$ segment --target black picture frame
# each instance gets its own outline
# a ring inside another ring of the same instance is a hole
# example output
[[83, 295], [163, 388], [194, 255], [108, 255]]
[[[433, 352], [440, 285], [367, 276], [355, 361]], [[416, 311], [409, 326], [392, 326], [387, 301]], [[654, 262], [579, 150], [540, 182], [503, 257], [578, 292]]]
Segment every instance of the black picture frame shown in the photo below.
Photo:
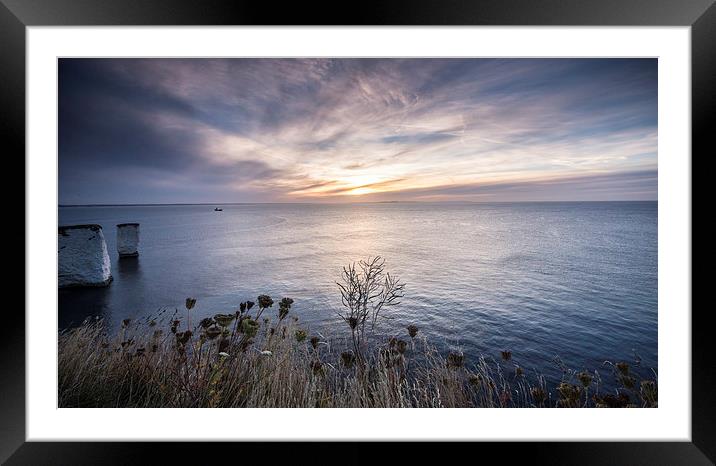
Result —
[[[713, 154], [712, 131], [708, 124], [716, 108], [716, 7], [713, 0], [492, 0], [486, 1], [428, 0], [365, 2], [358, 4], [287, 2], [281, 5], [241, 0], [137, 0], [0, 0], [0, 132], [4, 146], [4, 160], [25, 160], [25, 34], [27, 26], [125, 25], [450, 25], [691, 26], [692, 106], [692, 162], [697, 157], [704, 159]], [[533, 463], [566, 464], [712, 464], [716, 459], [716, 408], [712, 394], [716, 373], [708, 321], [708, 308], [683, 309], [692, 314], [692, 442], [523, 442], [512, 445], [498, 443], [462, 444], [464, 449], [478, 451], [483, 459], [498, 454], [511, 460], [522, 458]], [[201, 452], [206, 448], [187, 443], [25, 442], [25, 322], [23, 313], [6, 311], [4, 315], [0, 352], [2, 375], [0, 379], [0, 460], [10, 464], [126, 464], [151, 462], [151, 455], [159, 455], [163, 464]], [[334, 443], [329, 447], [336, 452], [318, 453], [315, 444], [292, 444], [280, 449], [269, 443], [247, 444], [223, 443], [211, 447], [214, 453], [236, 459], [238, 455], [270, 455], [271, 461], [320, 458], [327, 454], [338, 454], [342, 462], [358, 463], [375, 459], [370, 447], [353, 443]], [[383, 448], [382, 460], [407, 462], [428, 454], [433, 445], [412, 443], [409, 447]]]

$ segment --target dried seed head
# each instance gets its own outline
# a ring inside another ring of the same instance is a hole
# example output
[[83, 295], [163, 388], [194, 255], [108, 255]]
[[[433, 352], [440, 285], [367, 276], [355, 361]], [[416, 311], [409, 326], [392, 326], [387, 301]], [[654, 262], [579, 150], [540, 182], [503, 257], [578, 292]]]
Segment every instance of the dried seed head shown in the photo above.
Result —
[[185, 306], [187, 310], [191, 310], [195, 305], [197, 301], [195, 298], [186, 298], [185, 305]]
[[314, 374], [319, 375], [323, 373], [324, 367], [323, 369], [323, 364], [319, 361], [313, 361], [311, 365], [312, 371], [313, 369]]
[[582, 388], [578, 386], [569, 383], [561, 382], [557, 389], [563, 399], [569, 401], [577, 401], [580, 399], [582, 392]]
[[407, 348], [407, 342], [406, 342], [403, 340], [398, 340], [397, 343], [397, 350], [400, 354], [404, 354]]
[[292, 298], [283, 297], [279, 303], [279, 319], [284, 319], [288, 314], [294, 301]]
[[447, 367], [454, 369], [462, 367], [464, 363], [464, 354], [460, 353], [453, 352], [448, 354], [447, 359]]
[[252, 319], [244, 319], [241, 323], [241, 329], [245, 336], [249, 338], [256, 336], [260, 325], [258, 322]]
[[629, 364], [625, 362], [618, 362], [615, 366], [621, 374], [625, 376], [629, 374]]
[[221, 335], [221, 329], [214, 325], [208, 327], [205, 332], [206, 337], [212, 340]]
[[199, 324], [201, 327], [205, 329], [209, 327], [213, 324], [214, 324], [214, 320], [211, 318], [205, 318], [201, 320]]
[[302, 342], [306, 339], [307, 335], [306, 331], [302, 330], [298, 329], [300, 330], [296, 330], [295, 335], [295, 337], [298, 342]]
[[619, 379], [622, 385], [625, 387], [629, 389], [633, 389], [635, 386], [636, 381], [634, 377], [623, 375], [619, 378]]
[[582, 384], [585, 388], [589, 387], [593, 379], [593, 378], [588, 372], [584, 371], [581, 372], [577, 374], [577, 378]]
[[412, 338], [414, 338], [417, 334], [419, 330], [419, 329], [417, 326], [413, 325], [409, 325], [407, 328], [409, 336]]
[[290, 308], [293, 303], [294, 303], [294, 300], [290, 298], [285, 297], [283, 298], [282, 298], [280, 302], [280, 306], [284, 306], [285, 307]]
[[540, 387], [534, 387], [530, 389], [530, 393], [533, 399], [536, 403], [541, 405], [542, 404], [546, 401], [547, 397], [547, 395], [544, 389]]
[[259, 306], [259, 308], [264, 309], [272, 306], [274, 301], [273, 300], [270, 296], [266, 295], [259, 295], [257, 299]]
[[352, 352], [348, 351], [346, 352], [342, 352], [341, 354], [341, 358], [344, 366], [348, 368], [352, 367], [355, 361], [355, 356]]
[[187, 342], [188, 342], [192, 335], [192, 333], [190, 330], [186, 330], [186, 331], [178, 333], [176, 333], [176, 340], [178, 344], [183, 345]]
[[228, 327], [231, 323], [236, 317], [234, 314], [216, 314], [212, 319], [222, 327]]

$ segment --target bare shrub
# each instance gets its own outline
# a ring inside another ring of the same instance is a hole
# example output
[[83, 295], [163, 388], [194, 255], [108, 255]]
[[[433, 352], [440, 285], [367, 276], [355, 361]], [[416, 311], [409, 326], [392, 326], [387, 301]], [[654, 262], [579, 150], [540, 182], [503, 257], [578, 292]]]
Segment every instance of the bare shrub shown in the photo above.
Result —
[[343, 268], [341, 279], [337, 284], [340, 290], [342, 304], [345, 310], [338, 313], [350, 328], [353, 349], [359, 361], [364, 362], [365, 358], [364, 354], [366, 331], [366, 324], [370, 321], [370, 330], [374, 329], [375, 325], [383, 310], [399, 304], [404, 294], [404, 284], [385, 270], [385, 260], [378, 255], [369, 259], [350, 264]]

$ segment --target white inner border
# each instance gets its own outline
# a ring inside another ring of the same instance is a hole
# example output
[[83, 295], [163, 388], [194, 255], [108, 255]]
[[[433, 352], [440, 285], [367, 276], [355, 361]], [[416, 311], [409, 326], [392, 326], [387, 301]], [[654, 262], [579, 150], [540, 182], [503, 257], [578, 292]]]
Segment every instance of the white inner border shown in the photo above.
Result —
[[[27, 29], [27, 236], [26, 316], [27, 326], [27, 440], [132, 440], [384, 439], [578, 440], [690, 440], [690, 374], [691, 269], [690, 222], [690, 27], [411, 27], [407, 28], [225, 27], [31, 27]], [[57, 57], [65, 56], [316, 56], [591, 57], [659, 57], [659, 141], [658, 270], [659, 409], [611, 409], [273, 409], [232, 411], [203, 409], [57, 409], [56, 321], [57, 133]], [[249, 424], [236, 422], [237, 416], [252, 419]]]

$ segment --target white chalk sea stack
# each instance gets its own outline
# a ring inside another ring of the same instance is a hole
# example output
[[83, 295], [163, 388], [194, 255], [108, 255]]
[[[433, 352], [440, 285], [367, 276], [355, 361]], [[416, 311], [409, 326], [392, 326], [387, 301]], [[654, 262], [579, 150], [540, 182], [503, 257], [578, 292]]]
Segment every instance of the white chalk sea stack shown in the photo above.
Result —
[[117, 250], [120, 257], [134, 257], [138, 256], [139, 230], [139, 223], [124, 223], [117, 225]]
[[85, 225], [62, 226], [58, 228], [58, 287], [89, 286], [107, 286], [112, 280], [110, 261], [101, 225], [91, 224]]

